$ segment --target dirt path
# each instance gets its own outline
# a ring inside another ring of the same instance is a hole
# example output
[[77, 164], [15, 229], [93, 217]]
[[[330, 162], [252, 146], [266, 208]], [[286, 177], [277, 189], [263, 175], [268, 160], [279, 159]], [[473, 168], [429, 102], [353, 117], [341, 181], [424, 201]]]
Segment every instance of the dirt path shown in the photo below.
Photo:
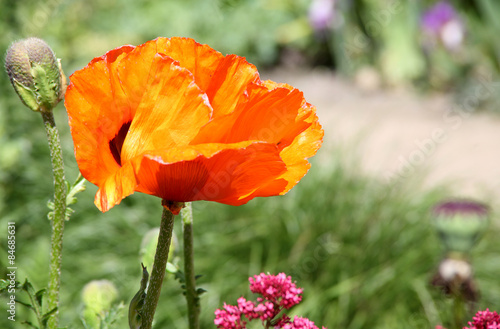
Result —
[[[410, 179], [421, 180], [424, 189], [446, 183], [452, 186], [456, 196], [477, 198], [496, 205], [500, 205], [500, 117], [481, 113], [469, 114], [466, 110], [474, 108], [468, 104], [453, 105], [451, 98], [445, 95], [423, 96], [407, 91], [382, 90], [372, 91], [364, 91], [352, 83], [336, 77], [330, 72], [299, 72], [277, 71], [262, 76], [281, 82], [286, 82], [303, 91], [307, 100], [317, 107], [320, 120], [325, 130], [325, 142], [321, 156], [328, 156], [328, 150], [335, 146], [345, 148], [352, 146], [360, 156], [364, 170], [375, 175], [380, 175], [387, 180]], [[477, 97], [488, 97], [488, 87], [477, 89]], [[475, 104], [473, 99], [469, 99], [469, 104]]]

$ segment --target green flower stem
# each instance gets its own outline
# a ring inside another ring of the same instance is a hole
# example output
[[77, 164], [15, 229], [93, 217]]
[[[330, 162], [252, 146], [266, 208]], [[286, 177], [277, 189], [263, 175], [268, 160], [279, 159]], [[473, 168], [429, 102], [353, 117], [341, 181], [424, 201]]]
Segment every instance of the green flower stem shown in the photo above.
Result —
[[142, 310], [142, 320], [141, 329], [151, 329], [155, 312], [159, 299], [162, 285], [165, 273], [172, 236], [174, 224], [174, 216], [168, 209], [164, 208], [163, 211], [161, 221], [157, 247], [154, 260], [153, 267], [151, 271], [149, 285], [147, 292], [144, 306]]
[[57, 309], [48, 320], [48, 328], [54, 329], [58, 328], [59, 320], [59, 295], [61, 276], [62, 251], [64, 226], [66, 210], [66, 187], [62, 151], [58, 132], [52, 111], [41, 111], [42, 116], [48, 140], [52, 165], [54, 180], [54, 210], [53, 217], [51, 221], [52, 226], [51, 247], [49, 278], [48, 303], [48, 310]]
[[453, 324], [452, 329], [461, 329], [465, 323], [465, 304], [464, 299], [461, 293], [460, 292], [458, 287], [456, 287], [455, 292], [453, 298]]
[[185, 208], [182, 209], [181, 213], [183, 225], [184, 263], [184, 268], [186, 292], [186, 298], [188, 310], [189, 329], [199, 329], [199, 315], [200, 311], [199, 300], [196, 288], [194, 265], [193, 231], [193, 219], [191, 203], [186, 203]]

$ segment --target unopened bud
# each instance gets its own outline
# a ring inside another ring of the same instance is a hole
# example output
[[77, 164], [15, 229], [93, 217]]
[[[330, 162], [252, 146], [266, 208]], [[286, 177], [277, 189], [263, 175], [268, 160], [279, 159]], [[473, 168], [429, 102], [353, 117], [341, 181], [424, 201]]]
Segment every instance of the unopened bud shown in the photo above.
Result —
[[99, 328], [100, 321], [109, 310], [119, 294], [113, 283], [107, 280], [94, 280], [85, 285], [82, 292], [82, 300], [84, 304], [83, 318], [89, 328]]
[[5, 59], [5, 67], [11, 82], [18, 95], [24, 104], [34, 111], [50, 111], [63, 99], [66, 88], [66, 80], [59, 61], [52, 50], [45, 41], [38, 38], [28, 38], [16, 42], [11, 45], [7, 51]]
[[434, 208], [433, 213], [435, 220], [435, 225], [444, 245], [448, 251], [468, 253], [478, 239], [481, 233], [486, 229], [488, 222], [489, 209], [486, 205], [476, 202], [468, 200], [454, 200], [441, 203]]

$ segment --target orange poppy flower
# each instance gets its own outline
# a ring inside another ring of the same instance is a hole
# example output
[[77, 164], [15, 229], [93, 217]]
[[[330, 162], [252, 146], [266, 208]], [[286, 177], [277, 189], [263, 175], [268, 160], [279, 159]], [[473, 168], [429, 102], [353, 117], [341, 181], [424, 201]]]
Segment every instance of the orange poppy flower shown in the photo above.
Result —
[[209, 200], [231, 205], [241, 205], [256, 197], [279, 195], [285, 194], [304, 176], [310, 166], [307, 159], [315, 154], [321, 145], [323, 133], [313, 106], [306, 102], [301, 92], [288, 85], [260, 80], [257, 70], [242, 57], [231, 55], [225, 56], [206, 45], [202, 45], [189, 38], [159, 38], [139, 46], [123, 46], [91, 61], [88, 65], [71, 76], [65, 99], [75, 150], [76, 159], [83, 176], [99, 187], [95, 200], [96, 206], [102, 211], [108, 210], [135, 191], [151, 194], [173, 203], [200, 200]]

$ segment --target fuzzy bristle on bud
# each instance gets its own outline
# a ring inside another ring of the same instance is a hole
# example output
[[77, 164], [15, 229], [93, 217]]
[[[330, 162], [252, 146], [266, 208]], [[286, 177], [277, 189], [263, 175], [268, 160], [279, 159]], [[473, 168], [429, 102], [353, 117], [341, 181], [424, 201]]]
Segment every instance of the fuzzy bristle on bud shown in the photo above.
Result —
[[15, 42], [11, 45], [7, 51], [5, 59], [5, 67], [8, 75], [13, 86], [23, 103], [31, 109], [35, 111], [50, 111], [63, 99], [66, 87], [66, 80], [59, 61], [52, 50], [46, 42], [41, 39], [32, 37]]

